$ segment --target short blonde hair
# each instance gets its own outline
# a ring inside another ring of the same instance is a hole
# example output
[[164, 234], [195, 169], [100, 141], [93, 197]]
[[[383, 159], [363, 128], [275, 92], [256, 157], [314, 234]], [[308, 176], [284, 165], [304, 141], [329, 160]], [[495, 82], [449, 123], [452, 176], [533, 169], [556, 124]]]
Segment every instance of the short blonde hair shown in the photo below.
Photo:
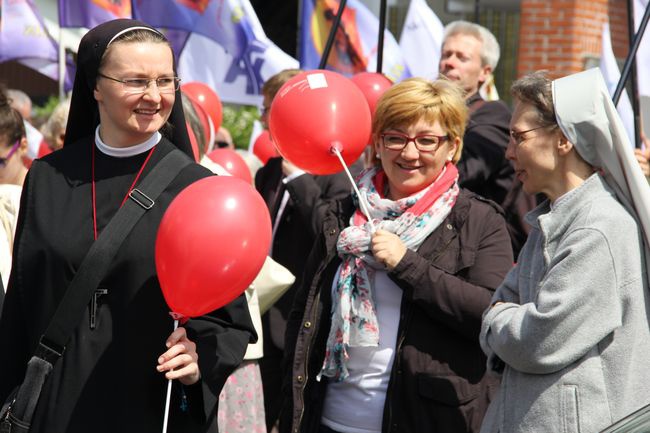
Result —
[[44, 137], [45, 141], [49, 144], [52, 149], [54, 149], [58, 138], [61, 134], [65, 134], [70, 106], [70, 99], [66, 98], [57, 104], [49, 118], [42, 126], [40, 130]]
[[373, 139], [377, 142], [381, 133], [386, 130], [414, 124], [421, 120], [432, 123], [438, 121], [451, 140], [459, 139], [459, 144], [453, 157], [452, 162], [457, 163], [462, 153], [463, 139], [468, 118], [468, 113], [462, 89], [450, 81], [445, 79], [431, 81], [421, 78], [411, 78], [394, 85], [385, 92], [378, 102], [372, 126]]

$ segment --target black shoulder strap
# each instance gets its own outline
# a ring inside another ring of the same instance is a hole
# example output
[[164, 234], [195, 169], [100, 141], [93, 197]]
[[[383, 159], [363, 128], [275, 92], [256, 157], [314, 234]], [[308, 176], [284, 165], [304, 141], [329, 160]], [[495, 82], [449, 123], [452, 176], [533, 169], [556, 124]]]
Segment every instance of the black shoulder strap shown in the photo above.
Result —
[[149, 209], [153, 207], [158, 196], [184, 168], [191, 163], [190, 159], [179, 150], [174, 149], [164, 157], [129, 195], [132, 200], [127, 200], [114, 216], [91, 247], [69, 285], [64, 296], [40, 341], [34, 355], [53, 364], [62, 354], [72, 332], [81, 321], [85, 308], [111, 263], [113, 258], [123, 241], [143, 214]]

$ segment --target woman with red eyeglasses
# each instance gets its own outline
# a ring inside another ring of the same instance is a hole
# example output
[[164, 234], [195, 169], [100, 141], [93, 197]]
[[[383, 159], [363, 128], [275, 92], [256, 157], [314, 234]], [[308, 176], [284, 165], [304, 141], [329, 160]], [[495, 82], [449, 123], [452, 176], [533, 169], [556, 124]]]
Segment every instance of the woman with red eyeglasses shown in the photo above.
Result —
[[379, 101], [372, 127], [377, 166], [362, 173], [357, 181], [368, 212], [363, 211], [355, 195], [334, 203], [327, 212], [321, 234], [305, 268], [289, 319], [285, 344], [285, 403], [281, 421], [281, 432], [321, 433], [440, 432], [478, 432], [484, 412], [499, 382], [485, 377], [486, 361], [478, 342], [482, 313], [513, 262], [510, 240], [501, 211], [496, 204], [459, 188], [456, 164], [461, 157], [462, 141], [468, 114], [461, 90], [452, 82], [413, 78], [392, 86]]
[[[19, 112], [10, 106], [10, 101], [4, 91], [0, 91], [0, 271], [2, 286], [6, 289], [11, 266], [13, 246], [13, 241], [16, 225], [22, 187], [27, 171], [22, 159], [27, 150], [27, 142], [23, 119]], [[4, 295], [4, 290], [0, 290], [0, 309]]]

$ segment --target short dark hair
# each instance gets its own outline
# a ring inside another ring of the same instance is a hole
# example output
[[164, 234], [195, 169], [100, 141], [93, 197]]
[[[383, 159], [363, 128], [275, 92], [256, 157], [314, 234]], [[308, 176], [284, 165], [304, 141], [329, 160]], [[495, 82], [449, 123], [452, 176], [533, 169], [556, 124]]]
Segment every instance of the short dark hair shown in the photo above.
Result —
[[6, 90], [4, 87], [0, 87], [0, 138], [6, 138], [7, 142], [6, 144], [10, 146], [14, 144], [18, 140], [26, 136], [25, 128], [22, 116], [16, 109], [11, 106], [11, 101], [6, 94]]
[[555, 126], [557, 123], [553, 101], [551, 80], [547, 75], [547, 71], [536, 71], [522, 77], [514, 82], [511, 87], [511, 93], [513, 97], [522, 102], [532, 105], [537, 110], [539, 125], [548, 126]]
[[272, 76], [263, 84], [262, 91], [263, 96], [267, 97], [269, 100], [273, 100], [275, 96], [281, 87], [288, 81], [295, 76], [299, 74], [304, 71], [298, 69], [286, 69]]

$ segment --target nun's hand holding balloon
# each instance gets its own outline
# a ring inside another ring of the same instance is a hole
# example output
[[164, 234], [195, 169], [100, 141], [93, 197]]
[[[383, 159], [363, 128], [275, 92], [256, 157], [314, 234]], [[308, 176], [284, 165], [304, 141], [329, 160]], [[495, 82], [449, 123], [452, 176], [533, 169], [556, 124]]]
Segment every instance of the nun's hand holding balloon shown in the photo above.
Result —
[[165, 378], [169, 380], [177, 379], [183, 384], [188, 386], [196, 383], [201, 377], [198, 364], [198, 355], [196, 351], [196, 344], [188, 338], [185, 328], [179, 326], [168, 338], [166, 342], [167, 351], [158, 358], [158, 363], [157, 370], [160, 372], [165, 372]]

